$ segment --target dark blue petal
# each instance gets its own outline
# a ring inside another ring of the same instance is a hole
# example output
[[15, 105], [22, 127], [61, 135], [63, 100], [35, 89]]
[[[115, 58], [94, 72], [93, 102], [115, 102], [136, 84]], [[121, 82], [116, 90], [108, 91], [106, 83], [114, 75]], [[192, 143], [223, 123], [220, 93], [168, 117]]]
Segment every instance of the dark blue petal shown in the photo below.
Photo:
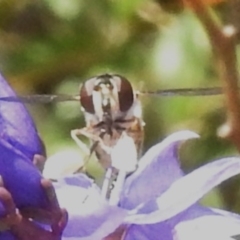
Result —
[[14, 237], [10, 231], [5, 231], [7, 232], [0, 232], [0, 239], [3, 240], [16, 240], [18, 239]]
[[190, 131], [181, 131], [173, 134], [168, 137], [162, 142], [156, 145], [149, 150], [143, 157], [140, 161], [138, 170], [129, 177], [127, 179], [124, 185], [124, 189], [121, 197], [120, 206], [126, 209], [131, 209], [142, 203], [161, 195], [172, 183], [183, 176], [183, 173], [179, 165], [178, 152], [178, 147], [180, 142], [187, 139], [194, 138], [198, 137], [198, 135]]
[[0, 202], [0, 217], [1, 217], [5, 216], [6, 212], [4, 207], [1, 201]]
[[34, 155], [37, 154], [44, 155], [43, 153], [44, 151], [42, 143], [39, 137], [33, 121], [24, 105], [19, 102], [14, 102], [2, 101], [1, 98], [3, 97], [16, 96], [14, 92], [9, 85], [0, 73], [0, 138], [6, 141], [14, 147], [20, 151], [28, 157], [28, 159], [32, 160]]
[[39, 207], [47, 207], [47, 200], [40, 183], [42, 176], [38, 170], [25, 156], [19, 155], [15, 152], [14, 148], [10, 148], [6, 143], [6, 147], [1, 140], [0, 145], [0, 175], [2, 176], [4, 184], [7, 190], [11, 193], [15, 203], [19, 207], [24, 207], [28, 206]]

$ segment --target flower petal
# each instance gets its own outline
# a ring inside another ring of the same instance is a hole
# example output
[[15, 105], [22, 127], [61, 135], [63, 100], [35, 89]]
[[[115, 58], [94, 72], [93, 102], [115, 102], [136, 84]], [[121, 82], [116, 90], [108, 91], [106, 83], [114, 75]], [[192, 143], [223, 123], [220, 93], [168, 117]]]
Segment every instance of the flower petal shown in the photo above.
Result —
[[[54, 184], [62, 187], [65, 187], [66, 185], [71, 186], [75, 186], [80, 188], [87, 189], [93, 186], [93, 180], [91, 179], [86, 175], [82, 173], [77, 173], [79, 174], [72, 174], [59, 179], [58, 180], [57, 184]], [[96, 187], [96, 191], [98, 191], [97, 186]]]
[[17, 207], [47, 207], [47, 200], [40, 183], [41, 178], [42, 178], [40, 173], [33, 164], [32, 162], [28, 161], [27, 157], [20, 155], [16, 154], [13, 148], [12, 149], [4, 146], [3, 144], [0, 144], [0, 154], [1, 152], [0, 161], [0, 174], [2, 177], [6, 189], [10, 192]]
[[173, 134], [168, 137], [160, 143], [151, 148], [142, 158], [139, 163], [139, 167], [136, 172], [127, 178], [124, 186], [124, 190], [121, 199], [120, 203], [123, 208], [127, 209], [131, 209], [135, 207], [139, 204], [147, 201], [154, 198], [162, 193], [175, 181], [183, 176], [183, 173], [179, 165], [177, 149], [178, 150], [179, 142], [193, 138], [197, 138], [199, 136], [195, 133], [187, 130], [183, 131], [180, 131]]
[[182, 213], [167, 221], [172, 227], [173, 228], [175, 228], [175, 226], [183, 222], [198, 219], [204, 217], [209, 217], [213, 216], [222, 218], [223, 217], [233, 223], [236, 224], [240, 225], [240, 215], [230, 212], [219, 209], [211, 208], [199, 205], [200, 204], [195, 204]]
[[152, 206], [158, 207], [158, 210], [147, 214], [140, 214], [137, 216], [130, 216], [127, 220], [128, 223], [147, 224], [160, 222], [168, 219], [182, 212], [191, 206], [195, 203], [210, 190], [225, 180], [231, 177], [240, 173], [240, 158], [236, 158], [227, 158], [212, 162], [194, 171], [182, 178], [175, 182], [159, 197], [144, 204], [140, 207], [136, 208], [136, 211], [141, 212], [148, 212], [148, 209], [152, 209]]
[[198, 203], [197, 203], [193, 205], [186, 210], [177, 215], [172, 218], [168, 220], [168, 222], [173, 228], [179, 223], [183, 221], [186, 221], [200, 217], [207, 216], [218, 216], [222, 215], [212, 210], [211, 208], [203, 206]]
[[124, 240], [140, 240], [138, 239], [145, 240], [155, 240], [159, 239], [166, 240], [174, 240], [172, 230], [166, 223], [161, 223], [161, 224], [141, 225], [131, 225], [127, 231], [126, 230], [126, 235], [124, 236]]
[[63, 234], [63, 239], [79, 239], [92, 240], [101, 239], [105, 237], [111, 233], [121, 224], [123, 220], [126, 215], [126, 211], [117, 207], [113, 206], [109, 206], [107, 202], [103, 201], [100, 196], [100, 192], [98, 188], [92, 183], [90, 187], [86, 182], [87, 178], [82, 174], [78, 174], [69, 176], [67, 180], [61, 181], [55, 185], [55, 189], [60, 206], [64, 208], [68, 211], [69, 219], [66, 227]]
[[84, 159], [79, 155], [79, 151], [70, 149], [66, 150], [65, 150], [58, 152], [52, 156], [49, 157], [45, 163], [42, 175], [46, 178], [51, 179], [57, 179], [68, 175], [73, 173], [77, 171], [82, 167], [84, 166]]
[[[191, 222], [191, 220], [195, 220], [204, 217], [208, 218], [209, 217], [216, 217], [216, 220], [224, 218], [228, 219], [228, 224], [236, 226], [236, 224], [240, 225], [240, 220], [239, 215], [225, 211], [217, 209], [213, 209], [196, 204], [191, 207], [183, 213], [182, 213], [167, 221], [155, 224], [139, 225], [133, 225], [134, 227], [130, 227], [127, 236], [131, 239], [138, 239], [136, 238], [131, 238], [137, 234], [141, 236], [141, 239], [158, 239], [160, 236], [160, 239], [169, 239], [161, 233], [165, 233], [168, 229], [172, 237], [176, 240], [181, 240], [181, 239], [185, 240], [185, 234], [186, 234], [183, 230], [193, 232], [192, 226], [189, 226], [189, 230], [187, 227], [183, 229], [181, 227], [183, 222]], [[215, 222], [211, 222], [209, 226], [214, 226]], [[206, 239], [211, 239], [208, 234]], [[190, 239], [190, 237], [186, 239], [186, 240]], [[196, 226], [193, 227], [196, 229]], [[178, 233], [178, 229], [180, 229], [179, 231]], [[194, 237], [191, 239], [195, 239]], [[192, 237], [193, 233], [191, 236]]]
[[[81, 213], [76, 214], [69, 214], [69, 220], [67, 225], [63, 233], [63, 238], [74, 237], [78, 237], [78, 239], [91, 240], [102, 239], [110, 234], [116, 230], [121, 224], [123, 220], [126, 215], [125, 211], [119, 208], [113, 206], [109, 206], [108, 204], [103, 205], [94, 211], [96, 212], [89, 215], [81, 215]], [[85, 206], [88, 207], [90, 206]]]
[[238, 220], [240, 225], [240, 215], [235, 213], [219, 209], [214, 208], [210, 208], [212, 212], [216, 213], [214, 214], [219, 214], [225, 217], [234, 218], [237, 222]]
[[[14, 147], [23, 153], [32, 161], [34, 155], [37, 154], [44, 155], [44, 150], [42, 142], [38, 135], [38, 134], [33, 121], [24, 105], [20, 102], [16, 102], [2, 101], [1, 99], [0, 110], [0, 138], [6, 141]], [[0, 99], [3, 97], [14, 97], [16, 96], [14, 92], [9, 85], [0, 73]]]
[[17, 240], [12, 234], [10, 231], [6, 231], [4, 232], [0, 232], [0, 239], [3, 240]]
[[224, 240], [228, 240], [233, 239], [232, 236], [240, 234], [240, 222], [233, 219], [221, 216], [202, 216], [204, 217], [200, 217], [186, 221], [183, 221], [178, 224], [175, 228], [175, 236], [177, 240], [190, 240], [194, 239], [195, 240], [210, 239], [214, 240], [217, 239]]

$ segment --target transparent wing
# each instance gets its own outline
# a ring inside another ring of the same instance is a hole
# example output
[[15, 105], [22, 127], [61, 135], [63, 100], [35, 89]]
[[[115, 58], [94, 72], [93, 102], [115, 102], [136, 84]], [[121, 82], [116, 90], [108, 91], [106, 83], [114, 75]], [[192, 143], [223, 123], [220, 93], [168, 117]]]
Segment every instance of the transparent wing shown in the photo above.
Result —
[[223, 94], [223, 89], [220, 87], [214, 87], [212, 88], [190, 88], [172, 89], [162, 89], [154, 91], [143, 91], [139, 92], [139, 95], [145, 95], [158, 97], [162, 97], [181, 96], [205, 96], [218, 95]]
[[74, 101], [79, 101], [80, 99], [81, 98], [77, 95], [70, 95], [60, 94], [58, 95], [38, 95], [20, 96], [16, 96], [0, 97], [0, 101], [15, 102], [21, 102], [33, 104], [44, 104], [57, 102]]
[[[147, 96], [164, 97], [183, 96], [207, 96], [218, 95], [223, 94], [223, 89], [219, 87], [215, 87], [211, 88], [192, 88], [170, 89], [162, 89], [154, 91], [146, 91], [136, 92], [140, 95]], [[63, 94], [53, 95], [49, 95], [45, 94], [47, 95], [36, 95], [20, 96], [16, 96], [0, 97], [0, 102], [2, 101], [15, 102], [22, 102], [32, 104], [44, 104], [57, 102], [74, 101], [79, 101], [81, 96], [77, 95], [71, 95]]]

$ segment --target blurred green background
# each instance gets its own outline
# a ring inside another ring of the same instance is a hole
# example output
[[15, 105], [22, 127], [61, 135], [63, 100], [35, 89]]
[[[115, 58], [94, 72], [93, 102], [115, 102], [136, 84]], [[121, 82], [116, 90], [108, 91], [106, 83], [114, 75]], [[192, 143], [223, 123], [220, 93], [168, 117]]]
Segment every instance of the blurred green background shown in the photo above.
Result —
[[[202, 27], [190, 10], [184, 8], [180, 1], [122, 0], [104, 0], [100, 1], [92, 0], [0, 0], [0, 69], [19, 95], [32, 94], [53, 94], [57, 93], [78, 94], [79, 83], [95, 75], [108, 72], [121, 74], [128, 78], [138, 90], [154, 90], [168, 88], [203, 87], [220, 86], [217, 70], [208, 39]], [[201, 139], [188, 142], [181, 148], [182, 164], [184, 169], [188, 172], [209, 161], [225, 156], [238, 154], [235, 148], [228, 142], [217, 137], [217, 132], [225, 121], [225, 113], [224, 96], [214, 96], [208, 97], [200, 96], [198, 97], [167, 97], [163, 98], [147, 97], [142, 98], [146, 133], [144, 151], [167, 135], [177, 130], [188, 129], [195, 131], [201, 135]], [[70, 137], [70, 130], [84, 126], [84, 119], [78, 102], [69, 102], [54, 104], [28, 106], [46, 145], [48, 155], [67, 149], [73, 149], [79, 151], [76, 145]], [[240, 212], [239, 179], [235, 178], [223, 184], [205, 197], [202, 203]], [[214, 14], [224, 17], [226, 13], [224, 4], [214, 6]]]

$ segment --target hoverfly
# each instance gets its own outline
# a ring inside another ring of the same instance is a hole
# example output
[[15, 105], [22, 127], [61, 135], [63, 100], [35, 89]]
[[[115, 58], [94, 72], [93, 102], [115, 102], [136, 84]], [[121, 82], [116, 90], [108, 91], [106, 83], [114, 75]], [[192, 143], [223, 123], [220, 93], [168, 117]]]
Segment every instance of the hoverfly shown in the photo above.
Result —
[[114, 147], [124, 132], [134, 140], [135, 146], [139, 157], [143, 140], [143, 129], [144, 123], [142, 119], [142, 113], [141, 104], [139, 100], [138, 95], [133, 89], [132, 86], [128, 80], [122, 76], [116, 75], [104, 74], [87, 80], [80, 88], [80, 100], [86, 123], [86, 127], [81, 129], [71, 130], [71, 136], [77, 143], [78, 141], [77, 135], [83, 135], [93, 141], [92, 149], [94, 150], [99, 161], [105, 169], [109, 168], [111, 164], [111, 158], [107, 147]]
[[222, 94], [222, 88], [202, 88], [194, 89], [190, 88], [184, 89], [176, 89], [160, 90], [152, 92], [147, 91], [143, 92], [139, 92], [134, 90], [130, 82], [123, 76], [116, 74], [103, 74], [86, 80], [80, 87], [79, 95], [74, 96], [62, 95], [36, 95], [21, 97], [0, 97], [0, 101], [22, 101], [28, 103], [46, 103], [62, 101], [80, 101], [81, 105], [81, 109], [84, 115], [86, 123], [85, 127], [77, 129], [71, 131], [71, 135], [74, 141], [81, 147], [83, 146], [83, 142], [77, 137], [80, 135], [87, 137], [92, 143], [89, 153], [95, 152], [98, 160], [104, 169], [108, 170], [111, 166], [111, 149], [116, 145], [124, 133], [133, 140], [138, 157], [140, 157], [144, 134], [144, 126], [145, 124], [142, 118], [142, 112], [141, 103], [139, 99], [139, 95], [166, 96], [173, 96], [180, 95], [184, 96], [213, 95]]

